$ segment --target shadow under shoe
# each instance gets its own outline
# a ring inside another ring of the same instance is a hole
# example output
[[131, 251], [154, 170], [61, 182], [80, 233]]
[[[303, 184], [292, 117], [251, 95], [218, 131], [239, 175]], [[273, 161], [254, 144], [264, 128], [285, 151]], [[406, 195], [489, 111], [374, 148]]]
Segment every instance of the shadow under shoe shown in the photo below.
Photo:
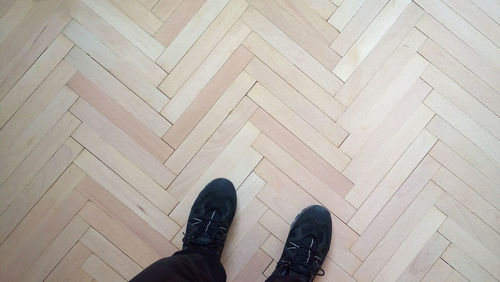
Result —
[[313, 205], [306, 208], [298, 214], [291, 226], [283, 252], [275, 270], [270, 278], [275, 277], [295, 277], [303, 281], [312, 281], [316, 275], [321, 276], [325, 274], [321, 267], [329, 250], [331, 242], [332, 228], [332, 223], [329, 211], [324, 207], [317, 205]]
[[185, 236], [183, 239], [183, 250], [189, 247], [203, 247], [213, 249], [220, 259], [226, 238], [228, 230], [231, 224], [235, 214], [237, 201], [235, 188], [230, 180], [223, 178], [217, 178], [212, 181], [200, 192], [191, 209], [187, 224]]

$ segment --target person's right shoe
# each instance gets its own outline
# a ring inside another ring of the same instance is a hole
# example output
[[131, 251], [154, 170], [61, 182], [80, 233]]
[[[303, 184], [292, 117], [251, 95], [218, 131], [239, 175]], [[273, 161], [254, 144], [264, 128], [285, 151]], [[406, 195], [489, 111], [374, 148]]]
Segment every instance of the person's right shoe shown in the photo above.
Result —
[[217, 178], [210, 182], [199, 194], [192, 206], [188, 220], [185, 235], [183, 239], [183, 250], [190, 247], [202, 247], [212, 249], [217, 255], [220, 258], [225, 242], [228, 230], [231, 224], [236, 211], [237, 199], [235, 188], [230, 180], [223, 178]]
[[321, 276], [325, 274], [321, 267], [326, 257], [330, 247], [332, 231], [332, 225], [330, 213], [326, 208], [318, 205], [313, 205], [306, 208], [298, 214], [291, 226], [283, 252], [275, 270], [270, 278], [273, 277], [294, 276], [304, 281], [312, 281], [316, 275]]

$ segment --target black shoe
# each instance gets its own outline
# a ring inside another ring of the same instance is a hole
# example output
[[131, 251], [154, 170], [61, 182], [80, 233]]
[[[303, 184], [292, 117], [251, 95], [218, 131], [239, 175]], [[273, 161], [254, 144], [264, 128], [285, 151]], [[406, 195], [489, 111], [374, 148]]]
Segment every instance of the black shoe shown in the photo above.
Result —
[[314, 205], [306, 208], [298, 214], [291, 226], [283, 252], [275, 270], [271, 277], [293, 276], [305, 281], [312, 281], [316, 275], [323, 276], [324, 272], [321, 267], [326, 257], [330, 247], [332, 231], [332, 225], [330, 213], [325, 207]]
[[192, 206], [187, 225], [185, 237], [183, 239], [183, 250], [189, 247], [206, 247], [214, 250], [220, 258], [228, 230], [232, 222], [236, 209], [236, 191], [231, 181], [223, 178], [219, 178], [210, 182], [200, 193]]

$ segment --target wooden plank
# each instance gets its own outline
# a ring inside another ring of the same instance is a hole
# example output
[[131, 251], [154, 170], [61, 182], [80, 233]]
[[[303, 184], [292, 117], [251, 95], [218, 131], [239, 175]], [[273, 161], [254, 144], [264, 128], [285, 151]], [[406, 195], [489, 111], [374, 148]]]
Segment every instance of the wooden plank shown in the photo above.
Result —
[[46, 248], [42, 254], [35, 262], [24, 276], [22, 281], [29, 281], [44, 280], [54, 268], [67, 254], [73, 247], [87, 230], [89, 225], [76, 215], [61, 232], [57, 236], [51, 244]]
[[179, 174], [186, 165], [215, 131], [229, 114], [236, 106], [255, 83], [255, 79], [251, 77], [245, 72], [241, 72], [207, 113], [186, 138], [179, 146], [175, 152], [171, 155], [165, 163], [165, 165], [175, 173]]
[[[271, 232], [271, 234], [266, 241], [261, 247], [267, 253], [275, 260], [278, 261], [281, 255], [289, 232], [290, 224], [273, 211], [274, 206], [272, 206], [262, 215], [258, 221], [261, 225]], [[273, 189], [268, 183], [265, 189]]]
[[444, 252], [442, 257], [444, 261], [449, 264], [456, 269], [470, 281], [498, 281], [490, 274], [473, 260], [453, 244]]
[[284, 103], [307, 121], [328, 139], [337, 146], [342, 142], [347, 134], [342, 128], [332, 121], [338, 118], [339, 112], [337, 104], [333, 98], [327, 94], [322, 97], [318, 97], [308, 94], [300, 93], [284, 80], [270, 68], [257, 58], [253, 58], [251, 62], [246, 66], [245, 70]]
[[[233, 138], [220, 154], [211, 164], [193, 185], [186, 194], [169, 216], [182, 226], [188, 221], [186, 216], [197, 196], [206, 184], [216, 177], [224, 176], [234, 165], [238, 161], [240, 157], [252, 143], [258, 135], [260, 131], [250, 123], [247, 122]], [[241, 181], [242, 182], [251, 171], [249, 171], [248, 174], [243, 176], [243, 179], [231, 179], [235, 182]]]
[[328, 19], [333, 13], [337, 7], [335, 4], [328, 0], [305, 0], [306, 4], [310, 6], [317, 14], [325, 20], [329, 20]]
[[299, 21], [290, 14], [284, 9], [274, 0], [250, 0], [249, 3], [262, 14], [288, 37], [295, 42], [301, 47], [318, 62], [327, 69], [331, 71], [341, 58], [327, 45], [332, 41], [330, 40], [326, 40], [317, 30], [309, 28], [304, 23]]
[[424, 277], [450, 244], [443, 236], [438, 233], [434, 233], [432, 236], [422, 248], [413, 260], [401, 274], [398, 278], [398, 281], [421, 281], [423, 277]]
[[[445, 220], [447, 216], [435, 208], [431, 208], [414, 228], [405, 241], [402, 243], [400, 248], [395, 252], [376, 276], [374, 281], [393, 281], [397, 279], [409, 265], [413, 259], [415, 259], [419, 251], [423, 248], [436, 232], [440, 226]], [[449, 244], [445, 240], [445, 245]], [[443, 251], [446, 246], [442, 246]]]
[[472, 0], [473, 3], [480, 8], [498, 23], [500, 23], [500, 13], [498, 9], [499, 4], [495, 1], [489, 0], [477, 1], [479, 0]]
[[265, 277], [262, 276], [262, 273], [265, 269], [271, 262], [272, 258], [270, 257], [264, 252], [262, 250], [258, 249], [236, 276], [234, 277], [234, 281], [264, 281]]
[[57, 11], [56, 6], [60, 4], [61, 0], [53, 0], [51, 1], [37, 2], [23, 18], [23, 24], [17, 25], [15, 29], [9, 34], [0, 46], [0, 97], [4, 97], [11, 88], [18, 80], [31, 66], [35, 61], [56, 38], [64, 27], [69, 22], [70, 17], [64, 13]]
[[162, 115], [172, 122], [176, 122], [181, 115], [188, 107], [199, 95], [216, 73], [229, 58], [238, 47], [251, 30], [248, 27], [240, 22], [237, 22], [218, 44], [202, 64], [193, 74], [161, 112]]
[[[328, 18], [322, 18], [321, 14], [330, 16], [333, 11], [334, 5], [330, 5], [325, 1], [311, 1], [291, 0], [293, 1], [276, 0], [287, 12], [293, 16], [310, 30], [313, 30], [325, 40], [328, 45], [338, 36], [339, 32], [333, 27], [324, 20]], [[314, 10], [321, 7], [327, 10], [323, 11]], [[318, 7], [311, 7], [315, 5]]]
[[249, 146], [243, 153], [240, 158], [226, 174], [227, 179], [231, 180], [236, 187], [239, 187], [252, 172], [259, 163], [262, 160], [263, 156], [253, 148]]
[[180, 227], [174, 222], [169, 217], [132, 187], [107, 167], [95, 157], [85, 150], [84, 150], [74, 162], [98, 183], [122, 202], [145, 221], [149, 223], [152, 227], [164, 236], [165, 238], [170, 239], [173, 237]]
[[82, 269], [93, 277], [95, 280], [100, 281], [123, 282], [126, 281], [121, 275], [116, 272], [107, 264], [98, 257], [96, 255], [92, 254], [85, 262], [82, 266]]
[[3, 212], [0, 216], [0, 241], [4, 241], [7, 237], [28, 213], [37, 202], [66, 169], [82, 150], [82, 146], [72, 139], [70, 138], [64, 143], [44, 165], [26, 186], [21, 188], [17, 196]]
[[[77, 98], [76, 94], [66, 87], [55, 90], [48, 86], [37, 95], [27, 101], [4, 128], [0, 132], [0, 137], [3, 141], [0, 145], [0, 165], [2, 169], [0, 172], [0, 183], [4, 183], [6, 179], [41, 140], [44, 136], [64, 114]], [[39, 101], [44, 98], [50, 99], [47, 101]], [[51, 96], [47, 97], [48, 92]]]
[[156, 60], [165, 49], [163, 46], [133, 21], [107, 0], [103, 1], [97, 0], [82, 0], [84, 3], [125, 37], [152, 60]]
[[433, 90], [427, 97], [424, 102], [429, 107], [445, 120], [489, 155], [496, 161], [500, 163], [500, 141], [494, 137], [487, 131], [479, 125], [452, 103], [437, 91]]
[[492, 181], [498, 185], [500, 185], [500, 167], [498, 163], [489, 156], [476, 145], [459, 132], [439, 116], [435, 116], [426, 127], [428, 130], [436, 136], [451, 149], [472, 165]]
[[101, 66], [78, 47], [74, 47], [69, 53], [65, 60], [72, 64], [82, 74], [105, 93], [145, 125], [158, 136], [163, 136], [171, 125], [167, 120], [154, 110], [134, 93], [118, 80], [114, 77]]
[[[86, 201], [81, 195], [70, 188], [70, 192], [64, 191], [63, 199], [59, 199], [58, 203], [48, 209], [46, 213], [39, 215], [41, 221], [24, 220], [0, 247], [1, 275], [1, 280], [14, 281], [18, 281], [21, 277], [49, 245], [64, 228]], [[47, 198], [57, 196], [49, 190], [41, 201], [45, 203]], [[42, 204], [39, 202], [31, 212], [30, 214], [40, 211]], [[38, 215], [32, 216], [28, 215], [32, 219]]]
[[[455, 198], [466, 207], [487, 224], [494, 230], [498, 232], [500, 231], [500, 212], [496, 208], [461, 181], [446, 168], [442, 167], [433, 177], [433, 181]], [[460, 219], [453, 219], [459, 223]], [[480, 228], [476, 229], [480, 231]]]
[[210, 109], [225, 92], [227, 89], [240, 74], [254, 55], [243, 46], [239, 46], [238, 48], [217, 72], [211, 80], [198, 96], [181, 115], [163, 137], [163, 139], [172, 147], [177, 148], [184, 140]]
[[500, 275], [500, 260], [497, 253], [483, 245], [462, 228], [454, 221], [449, 217], [439, 229], [439, 232], [454, 244], [462, 251], [481, 266], [494, 277], [498, 280]]
[[93, 131], [85, 125], [81, 125], [72, 135], [76, 140], [97, 157], [112, 170], [119, 175], [145, 197], [158, 207], [161, 210], [167, 214], [174, 208], [178, 201], [161, 186], [143, 172], [127, 159], [121, 155], [119, 151], [101, 138]]
[[[281, 217], [274, 216], [269, 220], [261, 219], [260, 222], [264, 224], [277, 238], [285, 242], [289, 227], [298, 213], [304, 208], [310, 205], [316, 205], [320, 203], [265, 158], [257, 167], [255, 171], [260, 176], [268, 183], [261, 190], [257, 196], [277, 214]], [[360, 265], [361, 261], [349, 251], [352, 246], [359, 236], [338, 218], [332, 214], [332, 224], [336, 234], [332, 238], [332, 247], [330, 256], [334, 262], [344, 269], [347, 273], [352, 274]], [[284, 219], [287, 223], [280, 223]]]
[[162, 162], [163, 162], [172, 154], [173, 150], [162, 140], [126, 110], [116, 103], [99, 88], [84, 76], [80, 73], [77, 72], [67, 84], [70, 88], [74, 90], [77, 94], [119, 128], [132, 138], [152, 155]]
[[[335, 96], [343, 105], [348, 106], [359, 96], [366, 95], [365, 92], [374, 93], [382, 92], [387, 85], [395, 78], [400, 71], [410, 60], [424, 41], [425, 36], [413, 26], [423, 13], [421, 9], [417, 8], [412, 8], [415, 4], [410, 4], [406, 13], [410, 14], [401, 20], [403, 23], [397, 22], [393, 26], [394, 29], [389, 30], [370, 54], [354, 72]], [[402, 36], [398, 28], [403, 28], [406, 30], [413, 28]]]
[[1, 187], [0, 192], [0, 213], [3, 213], [9, 204], [13, 201], [16, 196], [33, 178], [37, 173], [53, 155], [66, 140], [74, 129], [80, 124], [80, 121], [70, 113], [66, 112], [61, 118], [50, 130], [33, 150], [14, 171]]
[[[244, 242], [245, 238], [255, 227], [258, 223], [259, 220], [267, 210], [267, 206], [258, 199], [254, 198], [249, 202], [245, 208], [238, 210], [238, 213], [236, 214], [227, 237], [227, 243], [225, 246], [224, 251], [221, 258], [221, 263], [226, 264], [231, 256], [241, 243]], [[241, 266], [234, 266], [237, 267], [243, 267]]]
[[436, 262], [431, 268], [425, 275], [421, 281], [430, 282], [438, 281], [445, 282], [443, 281], [448, 281], [447, 278], [449, 278], [452, 272], [453, 272], [453, 268], [440, 258], [436, 261]]
[[[187, 52], [178, 63], [175, 68], [172, 69], [168, 77], [160, 84], [159, 88], [169, 97], [173, 98], [190, 77], [216, 47], [219, 42], [234, 25], [248, 5], [245, 0], [233, 0], [227, 4], [227, 5], [214, 20], [207, 29]], [[165, 67], [162, 57], [158, 61], [159, 64]], [[180, 4], [182, 5], [189, 2], [195, 2], [193, 1], [184, 1]]]
[[80, 169], [73, 164], [71, 164], [65, 171], [37, 203], [26, 216], [13, 231], [0, 247], [1, 248], [12, 249], [23, 240], [29, 234], [25, 232], [32, 230], [39, 222], [43, 221], [45, 215], [49, 214], [54, 206], [55, 207], [65, 199], [71, 191], [80, 181], [83, 178], [84, 174]]
[[[175, 9], [167, 19], [163, 18], [164, 22], [160, 25], [158, 29], [154, 34], [155, 39], [159, 41], [163, 46], [168, 47], [172, 42], [179, 34], [205, 2], [205, 0], [196, 0], [192, 1], [159, 1], [164, 3], [168, 2], [172, 3], [179, 2], [178, 6]], [[156, 5], [153, 12], [158, 11], [160, 5]], [[159, 16], [165, 16], [156, 14]]]
[[432, 16], [451, 31], [474, 50], [483, 58], [497, 63], [500, 62], [500, 52], [495, 44], [486, 38], [484, 34], [487, 30], [481, 31], [481, 32], [473, 27], [468, 21], [453, 11], [452, 8], [441, 1], [417, 0], [416, 3], [422, 7], [428, 14]]
[[19, 24], [35, 3], [28, 1], [4, 1], [1, 5], [0, 12], [1, 10], [0, 16], [1, 14], [0, 23], [0, 42], [2, 42], [9, 33]]
[[286, 127], [291, 132], [326, 160], [331, 165], [341, 172], [343, 170], [349, 161], [349, 157], [348, 157], [331, 143], [324, 137], [279, 100], [259, 83], [257, 83], [249, 92], [249, 97], [267, 112]]
[[323, 107], [321, 106], [318, 107], [319, 101], [314, 104], [288, 84], [261, 61], [257, 58], [254, 58], [247, 66], [245, 69], [250, 75], [258, 81], [275, 96], [285, 104], [320, 133], [335, 146], [339, 146], [348, 134], [345, 130], [335, 123], [327, 114], [322, 111]]
[[237, 189], [237, 196], [238, 202], [236, 210], [236, 214], [240, 214], [243, 209], [252, 201], [262, 188], [265, 184], [265, 181], [255, 173], [252, 172]]
[[385, 206], [376, 216], [371, 223], [365, 230], [358, 241], [357, 241], [351, 250], [360, 258], [365, 259], [398, 219], [399, 217], [417, 196], [424, 187], [439, 168], [441, 166], [432, 157], [425, 157], [420, 164], [397, 191]]
[[155, 5], [157, 4], [158, 0], [139, 0], [140, 3], [150, 10], [152, 10]]
[[88, 202], [79, 212], [79, 216], [97, 231], [105, 237], [128, 256], [142, 268], [145, 268], [156, 261], [162, 258], [160, 255], [139, 237], [129, 229], [111, 217], [91, 202]]
[[341, 4], [334, 12], [328, 20], [328, 23], [341, 32], [347, 24], [363, 4], [365, 0], [355, 0], [353, 1], [343, 1]]
[[366, 144], [357, 156], [350, 163], [342, 173], [356, 184], [346, 197], [346, 200], [358, 208], [369, 195], [384, 176], [425, 126], [434, 114], [434, 113], [422, 104], [410, 117], [392, 137], [387, 139], [382, 136], [376, 140]]
[[[371, 253], [367, 256], [365, 260], [354, 274], [354, 278], [359, 281], [369, 281], [377, 277], [378, 273], [383, 269], [385, 264], [396, 254], [401, 247], [405, 246], [404, 241], [419, 234], [411, 232], [420, 228], [430, 227], [437, 229], [445, 217], [433, 205], [442, 193], [442, 190], [435, 185], [428, 185], [409, 207]], [[351, 250], [357, 255], [360, 250], [363, 254], [371, 250], [363, 248], [357, 242]], [[429, 218], [435, 219], [428, 222], [438, 224], [426, 226], [426, 219]], [[389, 275], [386, 270], [384, 272]], [[400, 274], [401, 272], [395, 274]]]
[[483, 104], [462, 88], [451, 79], [449, 78], [435, 67], [431, 65], [423, 74], [422, 78], [447, 99], [455, 105], [477, 123], [498, 139], [500, 138], [500, 118], [495, 113], [491, 111]]
[[[460, 15], [469, 23], [473, 26], [479, 31], [493, 43], [498, 47], [500, 44], [500, 26], [484, 12], [471, 2], [462, 0], [456, 1], [444, 0], [443, 2], [447, 4], [453, 10]], [[497, 7], [500, 8], [500, 5]]]
[[93, 228], [89, 228], [87, 232], [83, 236], [80, 241], [96, 255], [104, 261], [111, 268], [118, 273], [124, 278], [128, 280], [132, 279], [132, 278], [142, 270], [141, 267], [134, 262], [126, 255], [115, 246], [102, 235]]
[[354, 279], [367, 280], [373, 279], [384, 266], [387, 261], [398, 249], [410, 234], [415, 227], [429, 210], [433, 208], [433, 204], [439, 199], [443, 192], [439, 187], [431, 182], [428, 184], [402, 214], [399, 218], [393, 221], [394, 225], [381, 232], [383, 234], [378, 238], [372, 236], [371, 242], [367, 242], [366, 239], [357, 241], [351, 249], [354, 254], [365, 259], [354, 275]]
[[[155, 86], [159, 85], [162, 80], [166, 77], [167, 73], [151, 59], [131, 42], [98, 15], [90, 8], [81, 1], [76, 1], [71, 5], [66, 5], [69, 7], [65, 7], [70, 15], [83, 26], [101, 43], [108, 48], [119, 57], [122, 63], [126, 63], [130, 69], [134, 69], [143, 73], [146, 80], [151, 82]], [[130, 0], [125, 0], [125, 2], [130, 3]], [[119, 0], [111, 0], [116, 2]]]
[[280, 144], [281, 148], [298, 161], [301, 165], [305, 167], [319, 179], [326, 184], [338, 194], [343, 197], [349, 192], [353, 185], [353, 183], [346, 178], [337, 170], [327, 163], [321, 156], [317, 154], [263, 110], [259, 108], [252, 116], [250, 120], [257, 127], [268, 137], [277, 144]]
[[265, 240], [269, 235], [269, 232], [259, 224], [257, 222], [249, 231], [236, 247], [232, 249], [228, 255], [228, 259], [224, 263], [224, 267], [226, 270], [227, 277], [229, 281], [233, 281], [238, 274], [243, 270], [245, 265], [251, 260], [254, 254], [260, 250], [259, 248]]
[[[425, 34], [451, 55], [464, 65], [476, 75], [482, 79], [491, 87], [497, 91], [500, 91], [500, 87], [498, 78], [500, 74], [499, 68], [494, 63], [499, 61], [490, 59], [496, 57], [485, 57], [480, 55], [465, 43], [459, 39], [444, 26], [430, 15], [425, 14], [417, 24], [417, 27]], [[466, 23], [463, 25], [465, 26], [464, 30], [470, 29], [470, 25]], [[474, 33], [479, 33], [474, 29]], [[461, 28], [457, 28], [457, 30], [461, 30]]]
[[499, 195], [500, 191], [500, 187], [488, 179], [473, 167], [466, 161], [449, 148], [443, 143], [440, 140], [430, 152], [433, 157], [470, 187], [490, 202], [494, 206], [498, 209], [500, 205]]
[[331, 95], [304, 73], [296, 66], [259, 36], [252, 32], [243, 43], [247, 48], [251, 51], [262, 61], [294, 88], [318, 107], [334, 120], [337, 120], [343, 112], [344, 108], [341, 104], [331, 97]]
[[375, 188], [366, 200], [356, 212], [349, 222], [348, 225], [359, 234], [363, 233], [380, 211], [412, 173], [414, 170], [424, 158], [432, 147], [436, 142], [437, 138], [424, 129], [408, 148]]
[[346, 81], [353, 72], [373, 49], [380, 40], [384, 34], [396, 20], [411, 1], [405, 0], [397, 1], [399, 0], [390, 0], [389, 2], [354, 44], [335, 67], [332, 72], [338, 76], [341, 80]]
[[33, 64], [23, 75], [10, 91], [0, 101], [0, 128], [2, 128], [21, 106], [56, 66], [73, 46], [74, 44], [63, 35], [59, 35]]
[[205, 2], [203, 5], [179, 34], [165, 50], [158, 59], [158, 63], [166, 70], [170, 72], [174, 68], [207, 28], [214, 20], [227, 4], [230, 0], [215, 0]]
[[[377, 16], [384, 7], [389, 0], [365, 0], [365, 1], [358, 11], [355, 14], [339, 35], [333, 42], [330, 46], [333, 49], [342, 56], [344, 56]], [[343, 1], [343, 0], [334, 0], [340, 2], [339, 7]]]
[[183, 198], [204, 173], [208, 169], [234, 137], [240, 130], [258, 107], [249, 98], [245, 97], [241, 101], [200, 150], [177, 177], [167, 190], [178, 199]]
[[355, 280], [347, 273], [334, 262], [330, 259], [327, 257], [323, 263], [322, 268], [324, 269], [325, 273], [329, 274], [324, 276], [319, 276], [317, 280], [320, 281], [337, 281], [354, 282]]
[[[443, 84], [439, 79], [440, 78], [446, 80], [448, 75], [454, 82], [462, 87], [487, 107], [498, 115], [500, 112], [500, 99], [497, 92], [491, 88], [470, 70], [456, 59], [431, 40], [427, 39], [425, 43], [419, 48], [418, 52], [432, 63], [433, 67], [429, 67], [427, 71], [423, 73], [423, 79], [429, 83], [439, 86]], [[445, 76], [441, 74], [435, 78], [429, 74], [436, 74], [435, 67], [443, 72], [447, 75]]]
[[325, 67], [278, 28], [268, 20], [254, 8], [248, 8], [242, 16], [242, 20], [273, 47], [283, 54], [285, 57], [293, 63], [307, 75], [311, 77], [316, 82], [329, 93], [335, 93], [340, 87], [341, 81]]
[[[178, 7], [182, 1], [183, 0], [154, 0], [156, 3], [152, 9], [152, 12], [159, 18], [163, 21], [166, 21]], [[145, 1], [149, 1], [151, 0], [147, 0]]]
[[398, 104], [407, 92], [411, 91], [412, 95], [417, 95], [421, 92], [429, 93], [429, 86], [418, 79], [425, 70], [429, 64], [423, 57], [418, 54], [413, 54], [411, 58], [394, 76], [387, 80], [387, 84], [379, 84], [380, 86], [375, 89], [368, 90], [361, 93], [345, 112], [338, 122], [342, 126], [348, 130], [353, 131], [359, 131], [361, 126], [370, 129], [365, 131], [375, 130], [394, 106]]
[[261, 134], [255, 141], [252, 146], [255, 148], [274, 164], [278, 167], [298, 184], [302, 187], [317, 200], [330, 210], [343, 221], [346, 222], [351, 218], [355, 211], [355, 209], [327, 185], [317, 178], [292, 157], [266, 136]]
[[449, 194], [447, 194], [435, 204], [440, 210], [444, 213], [452, 220], [466, 233], [476, 240], [495, 254], [500, 253], [500, 238], [496, 232], [490, 227], [486, 223], [482, 221], [462, 204]]
[[159, 90], [155, 86], [147, 75], [128, 61], [123, 59], [104, 45], [86, 28], [77, 22], [72, 20], [64, 30], [64, 34], [83, 50], [91, 56], [106, 69], [126, 85], [148, 104], [158, 112], [168, 103], [169, 99]]
[[139, 2], [135, 0], [110, 0], [118, 7], [136, 23], [151, 35], [155, 34], [155, 33], [159, 28], [162, 24], [162, 21], [155, 16], [149, 9], [145, 7]]
[[45, 281], [53, 282], [60, 281], [71, 281], [70, 278], [77, 274], [81, 271], [81, 266], [87, 259], [91, 255], [91, 251], [80, 242], [77, 242], [71, 249], [50, 273]]
[[[381, 134], [389, 134], [397, 130], [408, 117], [412, 113], [416, 111], [426, 97], [430, 92], [432, 88], [419, 78], [413, 85], [399, 100], [392, 109], [380, 109], [380, 104], [376, 102], [365, 118], [359, 119], [358, 123], [346, 139], [341, 145], [341, 149], [349, 155], [354, 156], [362, 149], [365, 144], [370, 142], [375, 139], [380, 138]], [[357, 120], [359, 118], [353, 117]]]
[[71, 107], [70, 111], [81, 120], [98, 135], [109, 144], [113, 146], [149, 176], [160, 184], [161, 186], [166, 187], [173, 181], [175, 174], [162, 164], [162, 162], [153, 156], [128, 135], [113, 124], [89, 104], [82, 99], [78, 99], [78, 101]]
[[169, 256], [178, 250], [172, 244], [149, 224], [136, 214], [117, 198], [89, 177], [87, 175], [77, 188], [84, 196], [88, 198], [103, 211], [124, 225], [130, 230], [134, 232], [141, 240], [145, 242], [156, 252], [163, 257]]

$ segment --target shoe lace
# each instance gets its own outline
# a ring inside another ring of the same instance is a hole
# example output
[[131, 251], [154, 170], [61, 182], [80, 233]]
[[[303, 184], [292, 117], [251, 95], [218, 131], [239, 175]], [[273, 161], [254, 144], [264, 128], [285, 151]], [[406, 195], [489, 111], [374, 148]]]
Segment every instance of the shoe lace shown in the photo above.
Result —
[[[216, 214], [216, 211], [212, 211], [208, 216], [198, 217], [194, 217], [192, 221], [188, 223], [193, 227], [193, 231], [188, 235], [184, 234], [183, 243], [186, 245], [194, 245], [206, 247], [215, 249], [218, 254], [220, 254], [222, 250], [226, 235], [227, 235], [228, 228], [224, 227], [222, 221], [215, 218]], [[200, 242], [197, 238], [208, 238], [207, 242]]]
[[287, 273], [291, 271], [296, 273], [307, 277], [309, 281], [312, 281], [316, 275], [319, 276], [325, 276], [325, 271], [321, 268], [322, 260], [317, 251], [317, 246], [314, 245], [314, 239], [311, 239], [311, 243], [307, 244], [301, 241], [295, 242], [290, 241], [286, 247], [285, 256], [278, 262], [277, 267], [280, 273]]

